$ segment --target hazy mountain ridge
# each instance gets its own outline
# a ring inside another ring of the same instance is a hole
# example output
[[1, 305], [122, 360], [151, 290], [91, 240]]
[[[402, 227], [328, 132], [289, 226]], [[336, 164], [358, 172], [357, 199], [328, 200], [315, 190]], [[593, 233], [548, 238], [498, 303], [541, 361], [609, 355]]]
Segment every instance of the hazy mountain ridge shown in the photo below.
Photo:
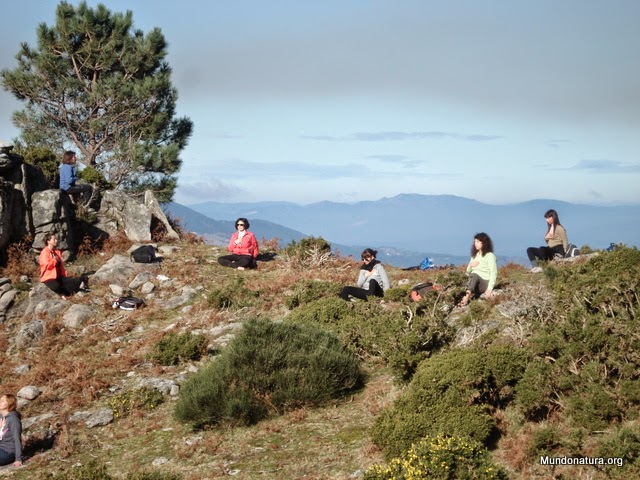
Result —
[[490, 205], [466, 198], [450, 195], [402, 194], [373, 201], [364, 201], [351, 204], [330, 202], [321, 202], [305, 205], [286, 202], [225, 203], [208, 202], [187, 206], [191, 209], [213, 219], [224, 218], [231, 222], [240, 216], [247, 216], [257, 228], [258, 219], [286, 226], [293, 231], [307, 235], [321, 236], [336, 245], [365, 245], [379, 248], [386, 246], [424, 256], [449, 256], [467, 259], [473, 235], [480, 231], [487, 232], [494, 240], [496, 254], [504, 261], [511, 259], [518, 262], [526, 261], [526, 247], [544, 245], [543, 237], [546, 229], [543, 213], [550, 208], [556, 209], [572, 243], [605, 249], [611, 242], [637, 246], [640, 241], [640, 206], [590, 206], [549, 199], [536, 199], [516, 204]]

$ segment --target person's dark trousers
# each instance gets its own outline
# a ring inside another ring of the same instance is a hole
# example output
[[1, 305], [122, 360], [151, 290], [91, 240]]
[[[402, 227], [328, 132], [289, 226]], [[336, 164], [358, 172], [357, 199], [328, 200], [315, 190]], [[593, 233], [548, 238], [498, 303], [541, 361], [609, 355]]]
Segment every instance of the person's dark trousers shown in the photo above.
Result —
[[61, 279], [53, 279], [43, 282], [46, 286], [59, 295], [69, 296], [76, 292], [80, 290], [81, 279], [70, 277], [64, 277]]
[[538, 248], [532, 247], [527, 248], [527, 256], [534, 266], [537, 266], [537, 263], [541, 261], [548, 261], [553, 259], [556, 254], [564, 255], [564, 250], [562, 245], [557, 245], [559, 246], [551, 247], [543, 246]]
[[237, 268], [241, 267], [246, 268], [254, 268], [254, 260], [252, 256], [248, 255], [242, 255], [232, 254], [230, 255], [222, 256], [218, 258], [218, 263], [223, 266], [228, 267]]
[[15, 459], [15, 455], [12, 453], [10, 453], [0, 449], [0, 466], [8, 465], [14, 463]]
[[370, 280], [369, 285], [369, 290], [357, 287], [349, 286], [343, 287], [341, 291], [340, 296], [343, 300], [349, 300], [349, 295], [359, 299], [367, 301], [369, 296], [384, 297], [384, 292], [376, 280]]
[[469, 291], [475, 296], [479, 296], [487, 290], [488, 286], [488, 281], [481, 278], [477, 273], [472, 273], [469, 278], [467, 289]]
[[68, 188], [65, 192], [71, 195], [81, 193], [83, 203], [86, 207], [89, 204], [93, 190], [92, 185], [84, 184], [78, 184]]

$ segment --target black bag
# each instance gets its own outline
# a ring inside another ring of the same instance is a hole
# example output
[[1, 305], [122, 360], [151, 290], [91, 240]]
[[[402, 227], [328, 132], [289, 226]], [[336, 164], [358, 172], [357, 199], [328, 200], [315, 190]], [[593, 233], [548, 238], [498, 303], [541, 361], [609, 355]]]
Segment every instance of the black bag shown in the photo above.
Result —
[[144, 306], [144, 302], [141, 298], [135, 297], [120, 297], [114, 301], [111, 307], [115, 309], [118, 308], [125, 310], [132, 311]]
[[144, 245], [137, 248], [131, 252], [130, 257], [131, 261], [137, 263], [151, 263], [155, 261], [156, 257], [155, 252], [155, 248], [151, 245]]

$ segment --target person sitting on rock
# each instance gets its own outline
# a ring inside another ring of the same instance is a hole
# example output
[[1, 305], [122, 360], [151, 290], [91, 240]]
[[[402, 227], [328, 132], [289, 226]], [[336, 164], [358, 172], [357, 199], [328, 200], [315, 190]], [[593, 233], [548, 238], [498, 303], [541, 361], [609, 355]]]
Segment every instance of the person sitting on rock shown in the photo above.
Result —
[[491, 298], [493, 289], [495, 285], [497, 277], [497, 260], [493, 250], [493, 243], [490, 236], [483, 232], [475, 234], [471, 250], [471, 258], [467, 267], [466, 271], [469, 276], [468, 284], [464, 295], [457, 306], [462, 307], [466, 306], [474, 297], [479, 296], [486, 298]]
[[73, 278], [68, 276], [63, 263], [61, 251], [57, 249], [58, 241], [57, 237], [55, 233], [50, 233], [45, 236], [45, 248], [41, 251], [39, 256], [40, 276], [40, 281], [53, 291], [64, 299], [76, 292], [88, 290], [85, 283], [82, 279]]
[[246, 218], [238, 218], [235, 223], [236, 231], [231, 237], [228, 246], [228, 251], [232, 254], [219, 257], [218, 260], [219, 265], [235, 268], [239, 270], [244, 270], [248, 268], [255, 268], [256, 264], [256, 258], [259, 253], [258, 243], [253, 233], [248, 231], [250, 224]]
[[62, 163], [60, 167], [60, 189], [71, 195], [80, 194], [82, 195], [82, 201], [84, 206], [88, 207], [92, 196], [93, 190], [92, 186], [88, 184], [76, 184], [76, 164], [77, 160], [75, 151], [67, 151], [63, 154]]

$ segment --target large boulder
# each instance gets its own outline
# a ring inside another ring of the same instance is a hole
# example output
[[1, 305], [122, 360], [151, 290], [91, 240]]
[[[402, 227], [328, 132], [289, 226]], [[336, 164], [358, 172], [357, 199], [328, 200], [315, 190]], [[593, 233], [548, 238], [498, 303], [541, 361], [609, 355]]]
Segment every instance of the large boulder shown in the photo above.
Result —
[[73, 218], [73, 209], [69, 195], [57, 189], [55, 190], [45, 190], [41, 192], [35, 192], [31, 197], [31, 208], [34, 232], [33, 247], [37, 249], [44, 249], [44, 238], [47, 233], [54, 232], [58, 234], [58, 247], [61, 250], [70, 250], [74, 248], [72, 233], [71, 222]]
[[127, 237], [134, 242], [147, 242], [151, 241], [151, 231], [152, 215], [148, 208], [141, 202], [135, 199], [123, 192], [115, 190], [110, 190], [103, 192], [99, 216], [98, 228], [102, 229], [110, 235], [115, 235], [119, 228], [123, 229]]

